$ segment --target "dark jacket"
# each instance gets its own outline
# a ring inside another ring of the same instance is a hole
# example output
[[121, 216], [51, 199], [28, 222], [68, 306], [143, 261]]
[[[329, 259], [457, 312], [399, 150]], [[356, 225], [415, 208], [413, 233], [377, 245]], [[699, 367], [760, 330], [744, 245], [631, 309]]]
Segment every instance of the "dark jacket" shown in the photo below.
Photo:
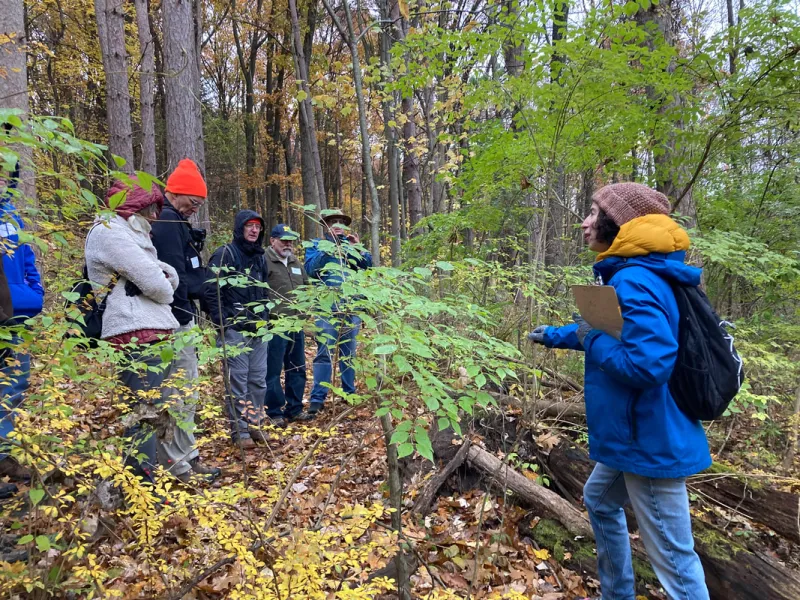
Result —
[[611, 248], [593, 268], [601, 281], [615, 288], [623, 319], [621, 340], [599, 330], [589, 331], [582, 346], [576, 335], [577, 325], [547, 328], [545, 335], [546, 346], [585, 350], [585, 397], [590, 453], [594, 460], [614, 469], [652, 478], [682, 478], [704, 470], [712, 464], [704, 430], [701, 423], [686, 416], [671, 397], [668, 384], [677, 357], [679, 312], [670, 281], [685, 285], [699, 285], [701, 270], [683, 263], [690, 242], [682, 229], [666, 215], [647, 215], [623, 225]]
[[10, 291], [6, 277], [3, 263], [4, 261], [0, 260], [0, 325], [4, 324], [13, 317], [13, 305]]
[[179, 285], [174, 295], [174, 300], [171, 306], [173, 314], [181, 325], [189, 323], [196, 313], [194, 300], [202, 300], [204, 283], [208, 278], [208, 273], [202, 262], [200, 254], [192, 244], [191, 227], [190, 222], [172, 206], [166, 199], [165, 204], [158, 220], [152, 224], [152, 239], [159, 259], [173, 267], [179, 275]]
[[[35, 256], [31, 247], [25, 243], [20, 244], [18, 232], [24, 229], [24, 224], [11, 201], [11, 194], [7, 192], [0, 199], [0, 251], [3, 255], [3, 265], [13, 305], [13, 316], [24, 318], [34, 316], [41, 312], [43, 305], [44, 290], [41, 283], [41, 277], [36, 267]], [[18, 181], [18, 170], [16, 170], [7, 181], [8, 188], [15, 189]]]
[[292, 316], [296, 314], [296, 310], [291, 305], [293, 292], [299, 286], [308, 284], [308, 277], [302, 265], [294, 254], [289, 255], [286, 266], [272, 247], [267, 247], [266, 252], [270, 290], [270, 297], [276, 304], [271, 311], [273, 315], [283, 315]]
[[[269, 298], [267, 265], [265, 261], [263, 243], [265, 224], [262, 218], [255, 212], [248, 209], [238, 212], [235, 218], [233, 242], [217, 249], [209, 261], [209, 278], [204, 286], [204, 297], [209, 317], [216, 327], [222, 323], [237, 330], [254, 332], [258, 329], [257, 322], [267, 320], [269, 316], [267, 305]], [[253, 219], [261, 220], [262, 230], [256, 242], [250, 244], [244, 240], [244, 224]]]
[[349, 241], [341, 239], [337, 242], [327, 234], [325, 239], [316, 239], [312, 240], [313, 245], [306, 249], [305, 260], [305, 269], [309, 277], [318, 279], [328, 286], [333, 287], [340, 287], [343, 281], [347, 276], [347, 270], [362, 270], [372, 267], [373, 263], [371, 254], [367, 251], [359, 252]]

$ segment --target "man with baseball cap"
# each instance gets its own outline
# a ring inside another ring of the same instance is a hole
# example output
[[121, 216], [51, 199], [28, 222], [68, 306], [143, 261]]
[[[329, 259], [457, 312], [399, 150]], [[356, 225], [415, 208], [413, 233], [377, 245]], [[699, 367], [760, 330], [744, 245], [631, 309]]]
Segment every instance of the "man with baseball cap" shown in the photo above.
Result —
[[[356, 350], [356, 339], [362, 320], [355, 314], [346, 311], [341, 301], [333, 306], [331, 317], [316, 319], [318, 347], [313, 366], [314, 384], [310, 395], [309, 414], [315, 415], [322, 410], [332, 378], [331, 354], [338, 347], [342, 389], [349, 394], [355, 393], [355, 372], [352, 363]], [[372, 267], [372, 255], [359, 246], [359, 236], [350, 230], [351, 217], [337, 210], [327, 212], [322, 221], [325, 238], [313, 240], [313, 246], [306, 249], [305, 266], [308, 275], [333, 288], [340, 288], [345, 278], [354, 270], [360, 270]]]
[[[167, 180], [164, 206], [158, 220], [152, 224], [152, 239], [160, 260], [172, 266], [178, 274], [179, 281], [171, 307], [173, 314], [180, 325], [175, 334], [185, 334], [195, 326], [197, 310], [195, 301], [201, 299], [207, 273], [201, 258], [202, 243], [197, 242], [199, 232], [206, 231], [193, 229], [188, 220], [205, 202], [207, 195], [207, 186], [196, 164], [191, 159], [182, 159]], [[166, 387], [164, 392], [177, 411], [181, 426], [175, 426], [173, 441], [162, 446], [165, 456], [160, 456], [160, 462], [178, 478], [187, 481], [192, 472], [213, 480], [221, 473], [220, 469], [203, 465], [200, 461], [193, 429], [198, 394], [195, 390], [185, 399], [186, 393], [179, 388]], [[198, 377], [198, 364], [194, 345], [188, 344], [177, 353], [172, 369], [190, 387]]]
[[[300, 235], [284, 224], [278, 224], [271, 230], [270, 243], [265, 254], [268, 270], [270, 299], [275, 305], [270, 311], [272, 337], [269, 342], [267, 362], [266, 395], [266, 413], [274, 425], [283, 426], [289, 421], [308, 421], [314, 417], [303, 411], [302, 401], [306, 382], [306, 368], [303, 323], [301, 319], [296, 319], [297, 311], [292, 305], [294, 292], [298, 287], [308, 284], [308, 277], [302, 265], [293, 253], [293, 244], [299, 239]], [[284, 387], [281, 386], [280, 375], [285, 370]]]

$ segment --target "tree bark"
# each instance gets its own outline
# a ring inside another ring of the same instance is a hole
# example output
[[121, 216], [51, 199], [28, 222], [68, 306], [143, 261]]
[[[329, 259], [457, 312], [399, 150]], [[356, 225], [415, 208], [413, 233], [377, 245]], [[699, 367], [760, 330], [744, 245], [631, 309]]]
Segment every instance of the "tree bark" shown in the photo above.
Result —
[[[26, 54], [25, 10], [23, 0], [0, 0], [0, 37], [8, 36], [4, 43], [0, 43], [0, 103], [0, 107], [21, 110], [20, 118], [24, 120], [28, 117], [29, 105]], [[22, 194], [14, 200], [17, 208], [21, 210], [27, 206], [35, 204], [36, 192], [32, 162], [32, 149], [23, 147], [14, 149], [20, 155], [20, 183]]]
[[[400, 473], [397, 449], [396, 445], [391, 443], [391, 438], [394, 427], [391, 416], [387, 413], [380, 418], [385, 440], [387, 454], [388, 480], [391, 504], [395, 511], [391, 514], [392, 527], [400, 536], [402, 532], [402, 511], [403, 503], [402, 480]], [[394, 560], [397, 575], [398, 593], [400, 600], [410, 600], [410, 575], [401, 541], [401, 546]]]
[[[309, 78], [309, 72], [306, 54], [299, 24], [299, 17], [296, 0], [288, 0], [293, 40], [292, 48], [296, 77], [304, 96], [298, 103], [300, 124], [301, 142], [301, 153], [304, 200], [305, 204], [314, 204], [318, 220], [321, 211], [327, 208], [324, 180], [319, 151]], [[309, 8], [309, 18], [313, 20], [314, 5]], [[313, 224], [314, 235], [318, 234], [319, 224]]]
[[141, 155], [140, 170], [153, 174], [157, 173], [155, 131], [155, 115], [154, 111], [155, 93], [154, 73], [155, 69], [153, 39], [150, 30], [150, 25], [148, 0], [134, 0], [139, 43], [141, 52], [140, 83], [140, 107], [142, 131], [141, 136]]
[[[394, 128], [390, 124], [394, 117], [394, 103], [391, 96], [383, 101], [384, 131], [385, 135], [388, 164], [389, 190], [389, 199], [391, 214], [391, 261], [393, 267], [400, 267], [400, 247], [401, 237], [400, 208], [400, 197], [401, 193], [398, 185], [397, 160], [397, 148]], [[383, 21], [381, 36], [381, 64], [391, 81], [391, 71], [390, 52], [392, 44], [391, 33], [392, 29], [389, 20], [390, 13], [387, 0], [380, 0], [379, 5], [380, 16]]]
[[106, 106], [108, 129], [108, 146], [111, 153], [125, 160], [125, 164], [121, 167], [113, 166], [130, 173], [134, 172], [133, 145], [130, 106], [130, 96], [128, 84], [128, 64], [125, 43], [125, 19], [122, 0], [95, 0], [95, 11], [100, 45], [105, 74], [106, 88]]

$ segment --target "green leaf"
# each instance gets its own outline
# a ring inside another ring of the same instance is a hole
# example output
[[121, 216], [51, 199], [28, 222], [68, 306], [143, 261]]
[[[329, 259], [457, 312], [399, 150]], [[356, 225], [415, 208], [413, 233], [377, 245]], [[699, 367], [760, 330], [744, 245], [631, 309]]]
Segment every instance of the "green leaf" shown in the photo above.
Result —
[[303, 90], [299, 90], [296, 97], [297, 101], [300, 102], [304, 101], [308, 96], [308, 94]]
[[45, 491], [40, 488], [37, 488], [29, 490], [29, 496], [31, 500], [33, 506], [37, 505], [41, 502], [45, 495]]
[[466, 368], [466, 371], [468, 375], [468, 376], [474, 378], [479, 374], [481, 370], [480, 366], [476, 365], [471, 365]]
[[377, 379], [374, 377], [368, 377], [364, 380], [366, 385], [369, 390], [374, 390], [377, 388], [378, 382], [377, 384]]
[[401, 444], [407, 441], [409, 437], [409, 431], [400, 431], [396, 430], [392, 435], [390, 442], [390, 444]]
[[429, 437], [427, 431], [419, 427], [415, 434], [416, 448], [420, 455], [426, 458], [433, 463], [434, 458], [432, 445]]
[[410, 364], [403, 354], [393, 354], [392, 360], [395, 365], [398, 369], [400, 373], [407, 373], [413, 370]]
[[373, 352], [374, 355], [383, 355], [390, 354], [396, 351], [399, 347], [395, 344], [385, 344], [387, 345], [382, 345], [374, 349]]
[[398, 458], [402, 458], [408, 456], [412, 454], [414, 450], [414, 445], [411, 443], [403, 443], [398, 446]]
[[51, 544], [50, 539], [44, 535], [40, 535], [35, 538], [37, 549], [41, 552], [45, 552], [51, 549]]
[[475, 378], [475, 383], [477, 387], [481, 388], [485, 385], [487, 380], [485, 376], [486, 375], [480, 374]]
[[22, 537], [18, 540], [17, 544], [20, 545], [24, 545], [29, 543], [33, 541], [34, 540], [34, 536], [29, 534]]
[[68, 292], [64, 291], [66, 292], [62, 292], [62, 296], [69, 302], [72, 303], [76, 303], [80, 298], [80, 294], [77, 292]]
[[437, 268], [438, 268], [443, 271], [452, 271], [456, 268], [449, 262], [445, 261], [437, 261], [436, 264]]

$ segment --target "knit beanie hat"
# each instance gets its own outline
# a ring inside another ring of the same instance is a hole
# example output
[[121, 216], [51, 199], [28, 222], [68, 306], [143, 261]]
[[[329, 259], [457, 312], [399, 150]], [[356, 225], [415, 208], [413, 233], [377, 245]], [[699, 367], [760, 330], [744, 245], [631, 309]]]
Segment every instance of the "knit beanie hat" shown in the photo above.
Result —
[[670, 203], [665, 195], [642, 184], [628, 182], [608, 185], [602, 188], [595, 193], [592, 198], [607, 215], [619, 226], [639, 217], [651, 214], [670, 214]]
[[165, 191], [178, 195], [185, 195], [207, 198], [207, 186], [195, 162], [187, 158], [180, 161], [167, 180]]

